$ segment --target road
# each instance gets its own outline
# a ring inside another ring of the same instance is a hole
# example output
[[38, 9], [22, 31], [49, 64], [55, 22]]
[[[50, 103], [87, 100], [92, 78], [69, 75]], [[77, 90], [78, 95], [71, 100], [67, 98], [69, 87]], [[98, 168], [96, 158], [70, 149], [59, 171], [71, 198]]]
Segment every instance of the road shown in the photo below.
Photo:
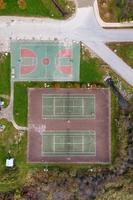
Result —
[[81, 41], [90, 48], [104, 60], [115, 72], [131, 85], [133, 86], [133, 69], [132, 69], [109, 49], [106, 45], [106, 43], [111, 42], [133, 42], [133, 29], [103, 29], [98, 23], [91, 3], [87, 7], [83, 7], [77, 8], [76, 14], [71, 18], [65, 21], [63, 19], [62, 21], [50, 19], [38, 18], [14, 17], [0, 17], [0, 51], [10, 51], [10, 42], [13, 40], [47, 40], [57, 38], [60, 40], [65, 40], [67, 41], [72, 40]]

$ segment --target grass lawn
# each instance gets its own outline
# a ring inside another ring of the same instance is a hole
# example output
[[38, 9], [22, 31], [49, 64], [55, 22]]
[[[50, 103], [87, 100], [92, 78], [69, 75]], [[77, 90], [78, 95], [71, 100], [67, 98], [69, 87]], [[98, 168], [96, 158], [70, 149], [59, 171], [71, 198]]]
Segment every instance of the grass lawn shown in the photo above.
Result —
[[109, 43], [108, 45], [113, 51], [115, 50], [117, 55], [124, 60], [127, 64], [133, 68], [133, 43]]
[[17, 124], [22, 126], [26, 126], [27, 124], [27, 114], [28, 100], [27, 93], [28, 95], [27, 88], [30, 87], [40, 87], [38, 88], [44, 87], [44, 83], [42, 82], [16, 82], [14, 85], [14, 117]]
[[10, 56], [8, 53], [8, 56], [4, 56], [1, 52], [0, 54], [0, 94], [10, 95]]
[[103, 84], [103, 76], [105, 75], [105, 71], [103, 70], [101, 66], [102, 66], [102, 62], [101, 60], [97, 58], [92, 56], [88, 49], [85, 48], [81, 46], [81, 52], [80, 69], [80, 82], [82, 83], [99, 84]]
[[98, 83], [103, 83], [103, 77], [104, 73], [103, 72], [100, 68], [100, 64], [98, 59], [96, 58], [90, 58], [85, 60], [81, 59], [80, 72], [80, 81], [84, 83], [88, 82], [91, 83], [95, 83], [100, 84]]
[[[25, 0], [26, 4], [25, 8], [23, 9], [19, 8], [18, 3], [17, 5], [17, 0], [4, 0], [6, 3], [5, 8], [0, 10], [0, 15], [4, 15], [19, 16], [26, 16], [47, 17], [57, 18], [59, 19], [63, 18], [60, 12], [59, 11], [52, 2], [51, 0]], [[72, 12], [71, 10], [67, 10], [67, 5], [69, 5], [68, 1], [64, 0], [58, 0], [59, 4], [63, 9], [64, 10], [70, 13], [71, 12]]]
[[105, 21], [108, 22], [113, 22], [128, 21], [132, 21], [133, 19], [133, 1], [131, 0], [132, 1], [122, 0], [98, 0], [99, 9], [101, 18]]

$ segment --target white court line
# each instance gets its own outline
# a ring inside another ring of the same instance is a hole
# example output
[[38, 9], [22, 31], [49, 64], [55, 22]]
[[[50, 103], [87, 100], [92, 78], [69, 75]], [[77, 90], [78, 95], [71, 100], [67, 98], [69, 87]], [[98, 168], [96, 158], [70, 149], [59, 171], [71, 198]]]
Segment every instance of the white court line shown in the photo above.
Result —
[[[93, 152], [87, 151], [85, 153], [83, 149], [81, 150], [83, 151], [73, 151], [69, 152], [73, 157], [72, 153], [73, 154], [84, 154], [82, 155], [87, 154], [91, 155], [89, 156], [94, 155], [92, 156], [96, 155], [96, 133], [94, 130], [92, 131], [87, 132], [90, 133], [89, 135], [93, 135], [95, 140], [94, 139], [95, 150]], [[63, 145], [67, 143], [60, 143], [54, 142], [57, 140], [55, 140], [56, 138], [54, 137], [59, 137], [59, 135], [52, 134], [53, 136], [53, 152], [44, 152], [43, 150], [43, 154], [47, 154], [56, 155], [54, 154], [60, 155], [68, 153], [66, 152], [68, 151], [56, 151], [56, 145], [60, 144], [64, 144]], [[88, 134], [86, 133], [82, 135], [82, 144], [81, 142], [79, 143], [74, 143], [72, 142], [73, 143], [70, 142], [66, 144], [78, 145], [81, 145], [82, 147], [82, 148], [84, 147], [84, 143], [85, 137], [83, 136], [87, 135], [88, 137]], [[75, 138], [77, 136], [75, 135], [71, 135], [71, 137]], [[61, 134], [62, 136], [64, 135], [65, 138], [66, 135], [65, 134]], [[81, 139], [81, 135], [76, 135], [79, 136]], [[74, 132], [77, 133], [77, 131]], [[45, 137], [45, 134], [44, 135]]]
[[55, 111], [55, 98], [53, 98], [53, 115], [56, 116]]
[[[37, 63], [34, 63], [34, 59], [36, 62], [36, 59], [32, 57], [28, 58], [25, 57], [25, 58], [21, 60], [21, 66], [25, 66], [34, 65]], [[23, 63], [27, 61], [33, 61], [31, 62], [29, 63], [31, 64], [24, 64], [26, 63]]]
[[[90, 135], [88, 136], [92, 135], [91, 136], [94, 135], [95, 135], [96, 131], [95, 133], [95, 130], [87, 130], [89, 131], [85, 130], [72, 130], [71, 133], [70, 137], [73, 136], [77, 136], [81, 137], [81, 133], [82, 134], [85, 136], [86, 136]], [[55, 131], [57, 130], [53, 131], [46, 131], [45, 135], [44, 133], [43, 135], [45, 138], [46, 132], [48, 135], [46, 136], [51, 135], [55, 135], [54, 132], [55, 134], [56, 132], [56, 137], [60, 137], [60, 134], [62, 136], [66, 136], [66, 134], [65, 130], [61, 130]]]
[[55, 135], [53, 135], [53, 152], [55, 152], [55, 143], [56, 145], [55, 140]]
[[[25, 48], [25, 46], [23, 46], [22, 42], [20, 46], [21, 47], [17, 47], [19, 51], [19, 56], [20, 61], [19, 64], [19, 68], [18, 79], [21, 79], [23, 77], [21, 76], [26, 76], [27, 74], [25, 74], [26, 75], [21, 75], [21, 65], [22, 67], [21, 63], [21, 59], [20, 58], [22, 58], [21, 55], [21, 49]], [[35, 61], [36, 61], [34, 65], [36, 66], [34, 71], [29, 73], [28, 74], [31, 74], [35, 71], [36, 71], [38, 67], [37, 65], [38, 61], [37, 63], [38, 59], [38, 55], [34, 52], [36, 55], [36, 57], [34, 57]], [[33, 51], [32, 48], [31, 50]], [[27, 47], [26, 49], [28, 49]], [[15, 66], [15, 68], [16, 68], [16, 67]]]
[[63, 108], [63, 112], [58, 113], [60, 114], [65, 114], [65, 109], [66, 107], [63, 100], [63, 104], [65, 105], [61, 106], [56, 106], [56, 99], [58, 99], [54, 97], [53, 100], [54, 98], [54, 116], [57, 116], [58, 115], [56, 111], [55, 113], [56, 108], [61, 108], [59, 107]]
[[[74, 99], [78, 99], [80, 97], [82, 99], [82, 103], [81, 106], [77, 106], [71, 105], [69, 107], [74, 109], [75, 108], [81, 108], [82, 110], [82, 114], [76, 113], [73, 112], [72, 114], [73, 118], [74, 116], [77, 117], [75, 116], [80, 116], [84, 117], [83, 116], [86, 118], [87, 117], [91, 117], [92, 119], [92, 115], [91, 114], [87, 115], [84, 115], [84, 108], [83, 110], [84, 106], [84, 99], [93, 99], [94, 113], [95, 115], [95, 95], [89, 94], [91, 95], [84, 95], [86, 96], [80, 95], [76, 95], [74, 98], [74, 95], [71, 95], [70, 98], [71, 98], [73, 103], [74, 103]], [[56, 117], [60, 116], [58, 117], [65, 115], [65, 108], [66, 108], [68, 107], [64, 105], [62, 106], [63, 105], [60, 106], [56, 106], [56, 103], [53, 104], [54, 109], [53, 107], [54, 111], [54, 115], [55, 117], [58, 116]], [[65, 96], [61, 97], [61, 96], [56, 94], [57, 96], [49, 94], [47, 95], [43, 95], [41, 96], [45, 98], [43, 99], [52, 99], [53, 101], [53, 98], [55, 103], [56, 99], [66, 99], [66, 97]], [[58, 113], [57, 115], [56, 111], [55, 113], [56, 107], [59, 108], [57, 107], [62, 107], [64, 109], [62, 113]], [[95, 117], [96, 116], [93, 116], [93, 120]], [[51, 115], [53, 114], [49, 115], [47, 116], [53, 116]], [[63, 101], [62, 101], [63, 103], [65, 102]], [[45, 116], [44, 114], [43, 116]]]
[[[53, 76], [54, 78], [57, 68], [58, 70], [61, 65], [60, 60], [64, 58], [63, 57], [59, 58], [60, 57], [55, 57], [55, 61], [54, 62], [56, 71], [55, 69]], [[71, 48], [72, 49], [70, 45], [70, 47], [68, 46], [65, 47], [64, 44], [65, 43], [59, 42], [56, 44], [55, 45], [56, 48], [58, 43], [58, 52], [62, 50], [62, 49], [66, 49]], [[72, 53], [72, 59], [73, 57], [73, 51]], [[68, 66], [68, 64], [67, 64], [63, 66]], [[72, 43], [72, 48], [74, 46]], [[72, 67], [73, 69], [73, 65], [71, 65]], [[68, 58], [69, 58], [69, 57], [68, 56]], [[71, 64], [71, 63], [70, 62], [70, 64]], [[72, 74], [73, 74], [73, 73], [72, 72]]]
[[95, 109], [96, 105], [96, 97], [94, 95], [93, 105], [94, 103], [93, 107], [94, 105], [94, 120], [96, 117], [96, 107]]
[[84, 152], [84, 135], [80, 136], [82, 137], [82, 152]]
[[[49, 94], [45, 95], [43, 94], [44, 97], [49, 98], [62, 99], [67, 99], [67, 96], [69, 95], [63, 94]], [[75, 97], [75, 94], [70, 95], [72, 94], [70, 94], [69, 98], [72, 98], [72, 100], [77, 99], [79, 99], [79, 97], [82, 98], [89, 99], [93, 99], [96, 97], [93, 95], [94, 96], [90, 95], [85, 95], [87, 96], [83, 95], [76, 95]], [[61, 96], [62, 95], [64, 96]]]
[[[68, 118], [67, 117], [65, 113], [59, 113], [54, 116], [52, 115], [54, 114], [46, 114], [42, 115], [42, 118], [46, 119], [45, 118], [49, 119], [50, 118], [51, 119], [53, 117], [56, 117], [52, 119], [61, 119], [61, 117], [64, 119]], [[83, 120], [84, 118], [86, 119], [90, 118], [88, 119], [95, 119], [95, 116], [91, 115], [91, 114], [83, 116], [81, 114], [77, 113], [78, 114], [74, 113], [75, 114], [72, 113], [70, 117], [72, 118], [70, 119], [80, 119], [81, 116]]]
[[84, 99], [82, 97], [82, 116], [84, 116]]
[[42, 119], [45, 115], [44, 114], [44, 98], [42, 94], [42, 100], [41, 98], [42, 102], [42, 109], [41, 114], [42, 112]]
[[[81, 108], [82, 106], [83, 105], [77, 106], [70, 105], [69, 107], [75, 107]], [[61, 106], [54, 106], [57, 107], [67, 107], [69, 106], [63, 106], [59, 105]]]
[[61, 144], [65, 145], [63, 144], [71, 144], [76, 145], [74, 144], [78, 145], [81, 144], [82, 146], [82, 143], [76, 143], [72, 142], [66, 143], [61, 143], [55, 142], [55, 144], [59, 144], [57, 145]]
[[[48, 71], [48, 66], [45, 66], [45, 77], [47, 77]], [[48, 47], [46, 45], [46, 52], [45, 51], [46, 55], [45, 58], [46, 56], [49, 60], [48, 54], [47, 53], [48, 53], [47, 49]], [[49, 56], [50, 56], [50, 55], [49, 54]]]

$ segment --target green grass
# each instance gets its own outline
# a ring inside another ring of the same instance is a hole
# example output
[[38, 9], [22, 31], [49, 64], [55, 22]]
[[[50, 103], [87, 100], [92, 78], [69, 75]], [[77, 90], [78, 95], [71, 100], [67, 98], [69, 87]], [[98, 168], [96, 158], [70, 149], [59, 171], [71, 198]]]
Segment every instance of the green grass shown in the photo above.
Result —
[[14, 86], [14, 116], [15, 120], [18, 125], [23, 125], [21, 126], [27, 125], [27, 109], [26, 109], [28, 105], [27, 92], [27, 86], [26, 88], [24, 83], [15, 83]]
[[92, 58], [85, 60], [81, 59], [80, 74], [80, 81], [84, 83], [88, 82], [91, 83], [103, 83], [102, 79], [103, 75], [103, 73], [101, 69], [100, 68], [100, 64], [97, 58]]
[[116, 54], [121, 58], [130, 66], [133, 68], [133, 43], [109, 43], [108, 45], [113, 51], [116, 50]]
[[[48, 17], [52, 17], [52, 13], [54, 15], [53, 18], [56, 18], [61, 19], [62, 17], [61, 13], [58, 10], [52, 2], [53, 1], [47, 0], [25, 0], [26, 2], [26, 8], [24, 9], [19, 8], [17, 2], [17, 0], [6, 0], [6, 5], [5, 9], [1, 9], [0, 11], [0, 15], [6, 15], [23, 16], [32, 16], [41, 17], [39, 16]], [[67, 4], [65, 0], [60, 0], [59, 3], [60, 6], [64, 9], [66, 5]]]
[[42, 82], [15, 82], [14, 87], [14, 117], [17, 124], [22, 126], [26, 126], [27, 124], [27, 116], [28, 100], [28, 95], [27, 97], [28, 91], [27, 92], [28, 88], [29, 87], [44, 87], [44, 83]]
[[8, 56], [4, 56], [1, 52], [0, 57], [0, 94], [4, 94], [9, 95], [10, 93], [10, 57], [9, 53]]

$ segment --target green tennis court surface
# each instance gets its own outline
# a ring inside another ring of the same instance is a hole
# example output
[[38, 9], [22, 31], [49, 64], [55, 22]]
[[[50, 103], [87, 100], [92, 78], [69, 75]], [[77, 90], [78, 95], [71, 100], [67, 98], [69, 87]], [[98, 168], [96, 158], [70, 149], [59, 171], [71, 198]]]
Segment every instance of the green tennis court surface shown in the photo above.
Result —
[[48, 41], [44, 42], [30, 41], [32, 42], [26, 41], [15, 41], [11, 43], [11, 66], [15, 76], [14, 80], [19, 81], [74, 81], [79, 81], [80, 57], [80, 44], [75, 42], [67, 43], [69, 42]]
[[95, 155], [96, 153], [96, 136], [94, 131], [85, 132], [83, 131], [81, 132], [44, 132], [46, 133], [42, 135], [42, 154], [45, 155], [67, 155], [89, 155]]
[[51, 94], [53, 95], [42, 95], [42, 112], [43, 118], [67, 118], [65, 119], [74, 118], [89, 118], [94, 119], [95, 117], [95, 96], [93, 95], [78, 95], [68, 94], [61, 96], [63, 95], [56, 95]]

